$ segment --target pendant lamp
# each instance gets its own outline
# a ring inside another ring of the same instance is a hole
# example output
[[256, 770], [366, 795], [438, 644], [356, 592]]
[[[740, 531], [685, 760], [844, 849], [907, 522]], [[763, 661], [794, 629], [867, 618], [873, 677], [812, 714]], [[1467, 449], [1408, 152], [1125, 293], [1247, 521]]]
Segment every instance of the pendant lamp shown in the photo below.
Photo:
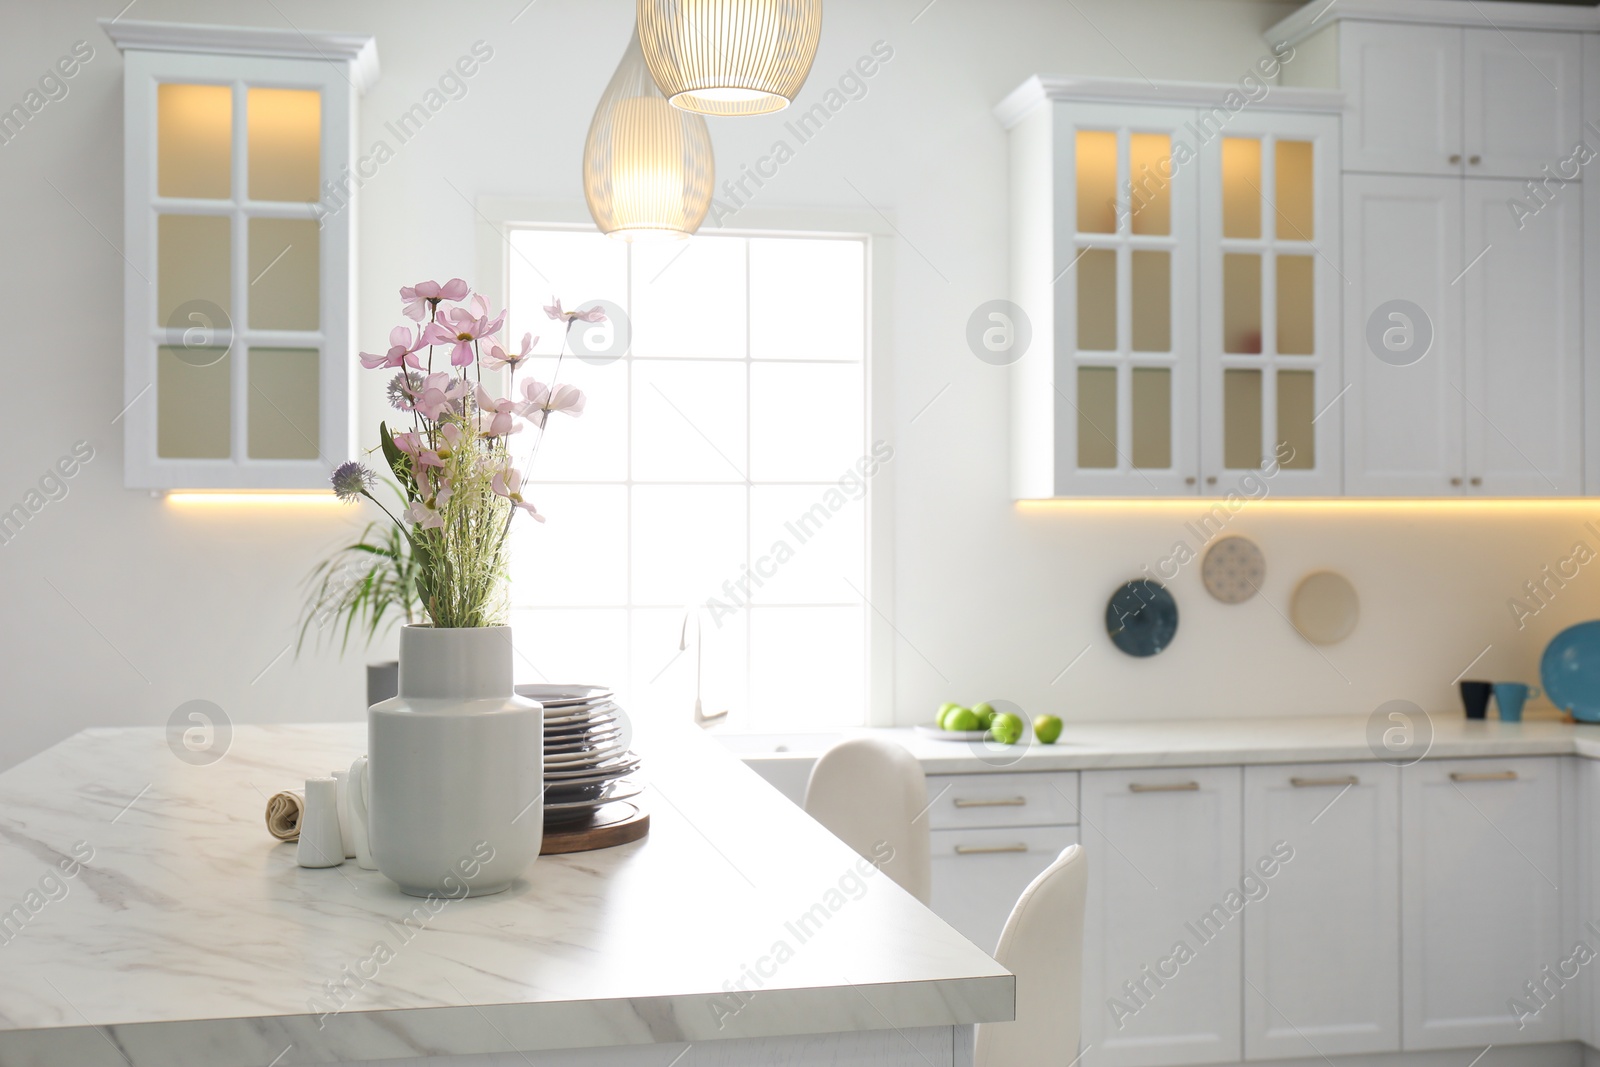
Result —
[[645, 59], [656, 83], [674, 106], [704, 115], [745, 116], [766, 114], [786, 108], [800, 91], [813, 64], [821, 32], [822, 0], [638, 0], [637, 23]]
[[704, 117], [672, 107], [652, 79], [641, 52], [640, 37], [636, 29], [621, 62], [599, 102], [587, 136], [584, 153], [584, 190], [589, 209], [601, 232], [620, 239], [686, 238], [697, 230], [709, 210], [713, 192], [714, 160], [708, 127]]

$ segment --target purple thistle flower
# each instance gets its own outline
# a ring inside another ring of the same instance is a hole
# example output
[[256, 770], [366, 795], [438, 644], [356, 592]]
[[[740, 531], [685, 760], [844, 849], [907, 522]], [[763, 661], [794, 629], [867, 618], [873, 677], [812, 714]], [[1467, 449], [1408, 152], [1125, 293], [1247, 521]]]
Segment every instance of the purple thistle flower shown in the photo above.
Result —
[[338, 466], [333, 472], [330, 479], [333, 490], [337, 498], [344, 502], [355, 502], [362, 496], [367, 495], [373, 484], [374, 476], [359, 461], [348, 461]]

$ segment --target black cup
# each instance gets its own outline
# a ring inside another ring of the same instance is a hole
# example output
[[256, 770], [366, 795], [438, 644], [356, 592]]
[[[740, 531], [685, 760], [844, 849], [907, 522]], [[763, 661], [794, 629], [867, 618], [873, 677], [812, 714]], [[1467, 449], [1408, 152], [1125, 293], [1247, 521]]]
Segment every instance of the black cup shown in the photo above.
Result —
[[1467, 719], [1485, 719], [1488, 705], [1492, 691], [1492, 683], [1485, 681], [1476, 681], [1462, 680], [1459, 685]]

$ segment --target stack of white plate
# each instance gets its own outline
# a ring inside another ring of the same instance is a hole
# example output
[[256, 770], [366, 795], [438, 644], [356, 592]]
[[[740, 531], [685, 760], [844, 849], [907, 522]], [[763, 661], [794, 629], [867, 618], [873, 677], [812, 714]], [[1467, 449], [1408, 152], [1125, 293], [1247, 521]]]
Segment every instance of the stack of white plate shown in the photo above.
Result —
[[584, 822], [604, 805], [637, 796], [643, 788], [626, 777], [639, 767], [640, 760], [628, 747], [628, 735], [622, 710], [612, 699], [612, 691], [602, 686], [529, 684], [514, 687], [518, 695], [540, 702], [544, 708], [545, 826], [555, 827]]

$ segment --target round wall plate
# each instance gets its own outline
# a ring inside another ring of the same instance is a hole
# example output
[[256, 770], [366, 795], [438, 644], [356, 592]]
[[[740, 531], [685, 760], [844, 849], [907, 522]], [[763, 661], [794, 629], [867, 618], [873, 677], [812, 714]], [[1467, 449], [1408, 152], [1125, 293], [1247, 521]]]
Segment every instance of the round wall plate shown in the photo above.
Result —
[[1313, 644], [1324, 645], [1334, 644], [1349, 636], [1358, 622], [1360, 611], [1359, 598], [1353, 585], [1341, 574], [1328, 569], [1307, 574], [1297, 586], [1290, 603], [1290, 619], [1300, 634]]
[[1146, 579], [1139, 579], [1122, 584], [1108, 601], [1105, 614], [1106, 629], [1113, 643], [1119, 650], [1136, 657], [1154, 656], [1170, 645], [1178, 627], [1178, 609], [1172, 594], [1160, 583]]
[[1265, 562], [1263, 553], [1255, 543], [1246, 537], [1234, 535], [1222, 538], [1212, 544], [1202, 562], [1201, 573], [1203, 584], [1212, 596], [1223, 603], [1236, 604], [1246, 601], [1255, 595], [1265, 581]]

